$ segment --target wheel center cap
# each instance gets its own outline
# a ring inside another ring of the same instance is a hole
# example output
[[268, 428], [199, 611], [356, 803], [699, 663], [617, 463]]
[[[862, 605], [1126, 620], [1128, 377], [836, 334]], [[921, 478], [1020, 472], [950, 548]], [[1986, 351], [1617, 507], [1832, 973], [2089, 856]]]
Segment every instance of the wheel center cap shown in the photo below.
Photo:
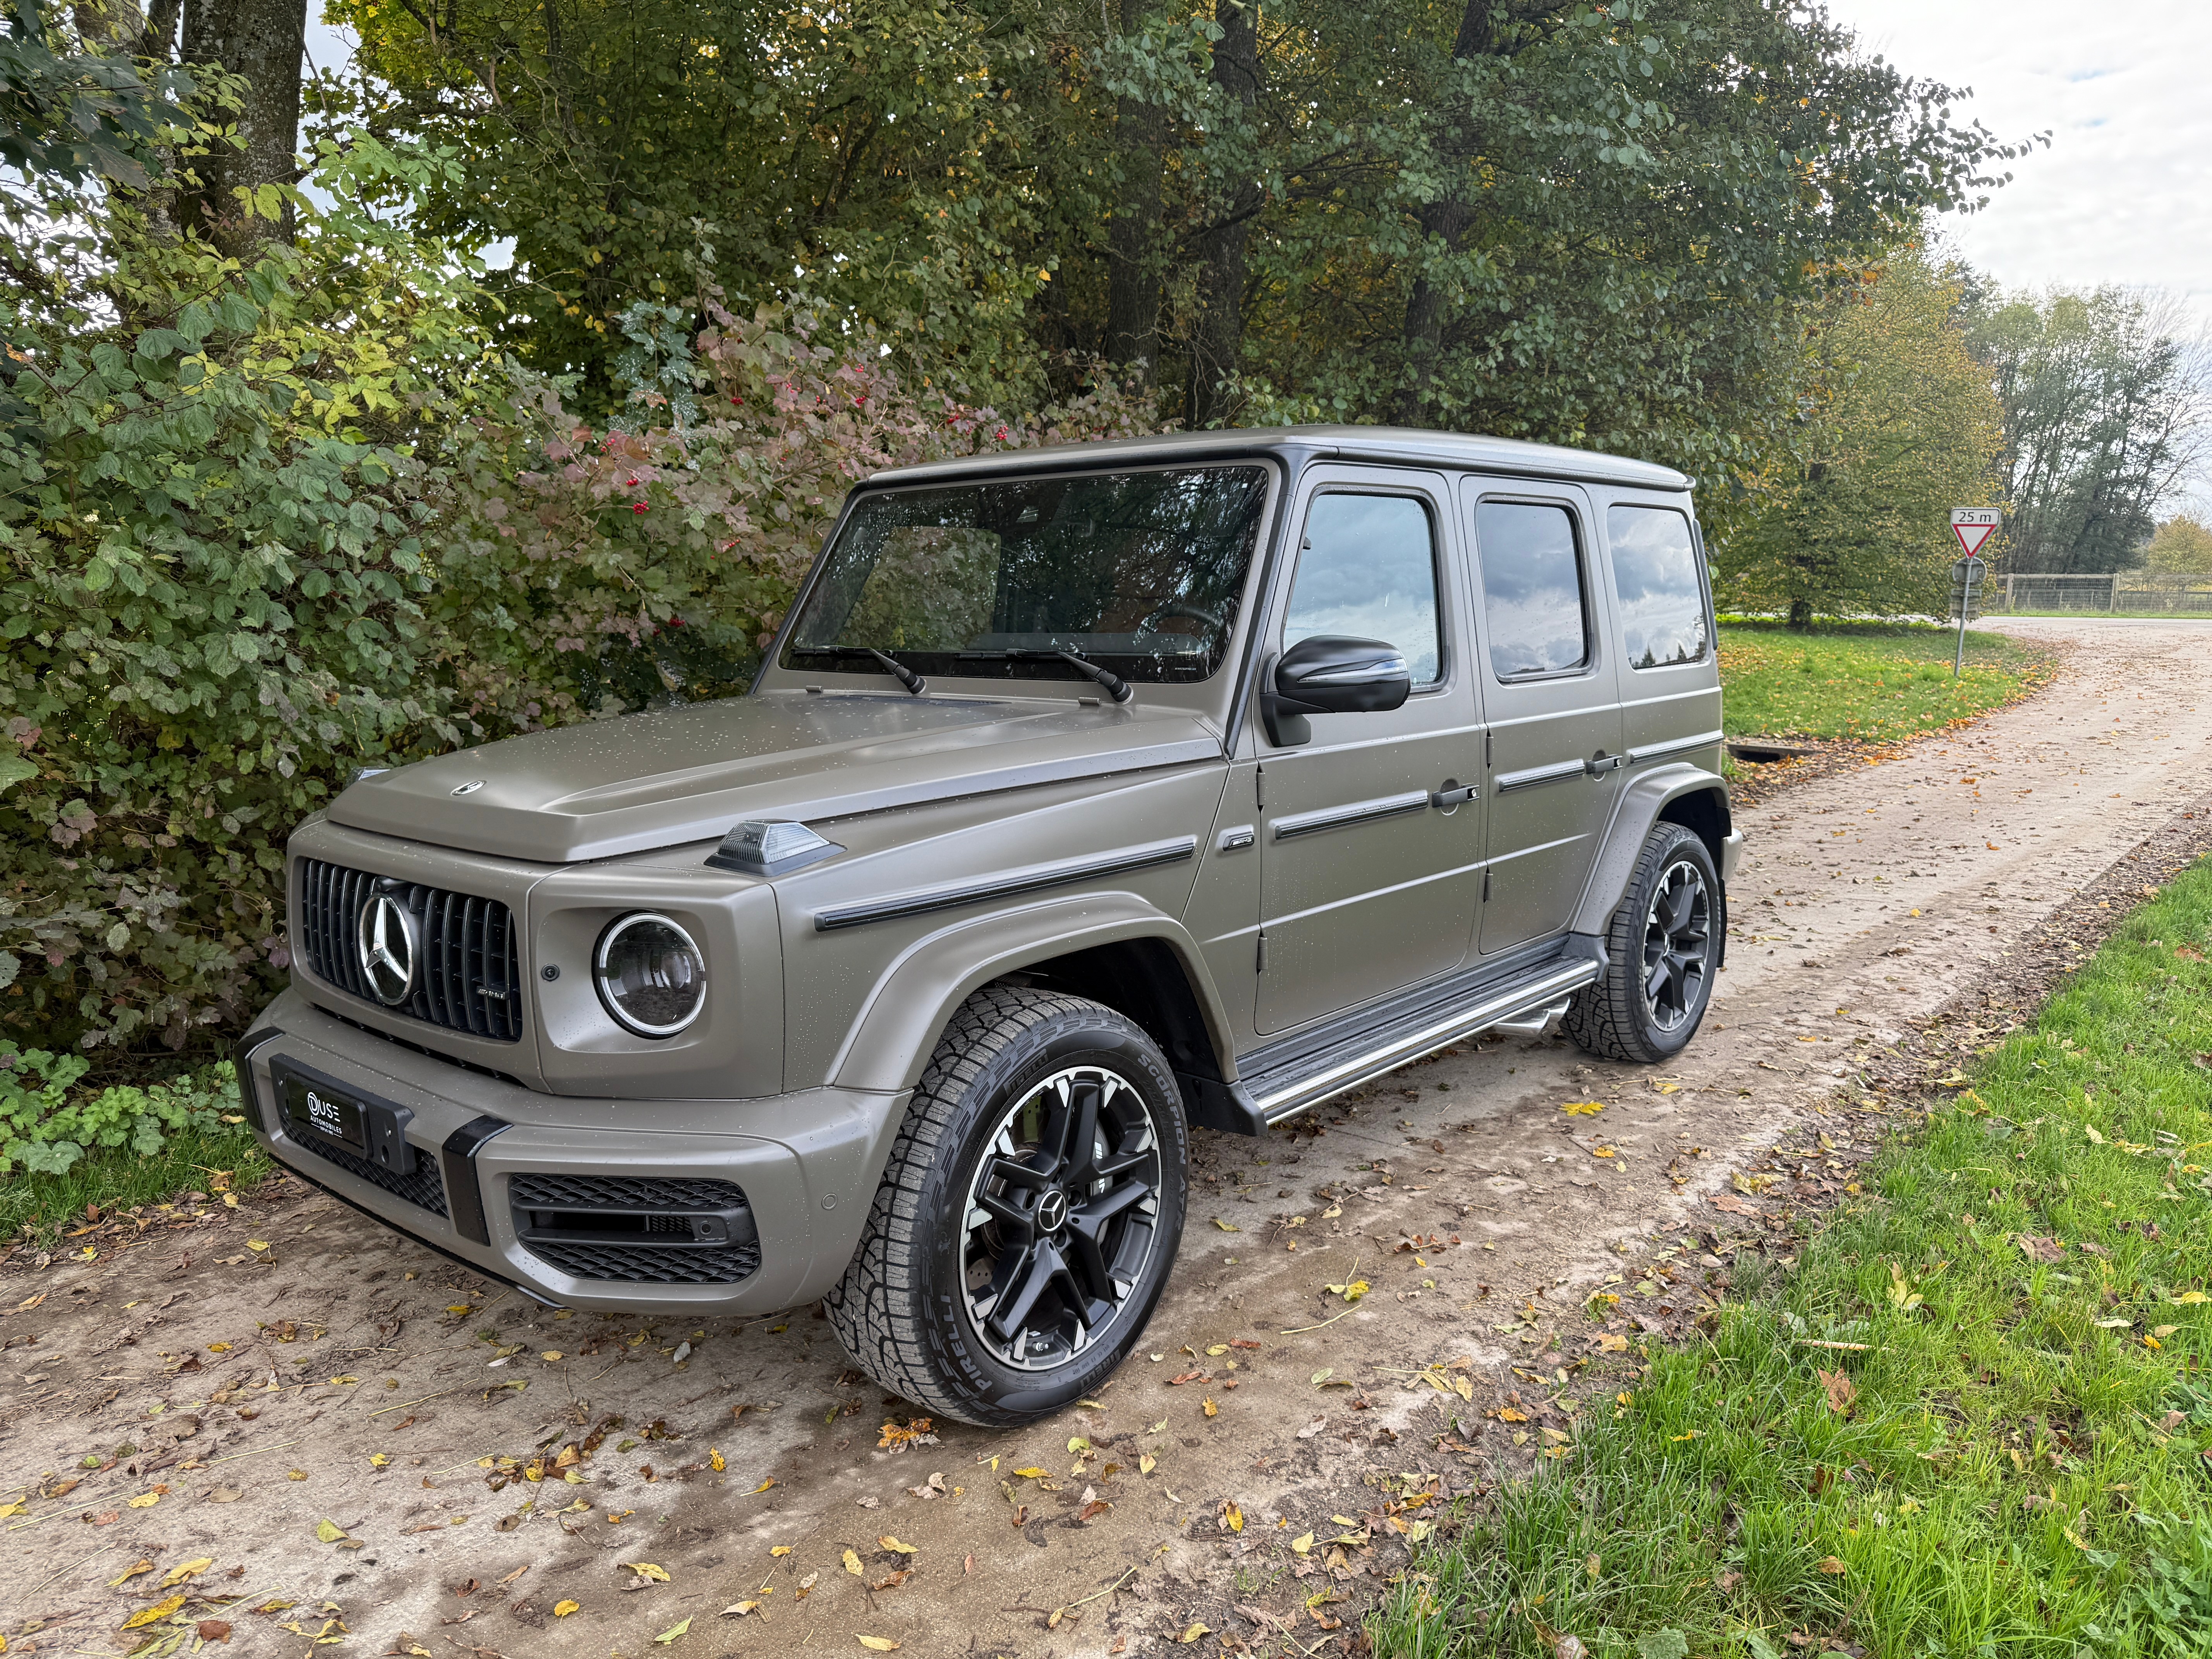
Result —
[[1038, 1200], [1034, 1214], [1035, 1224], [1040, 1232], [1049, 1234], [1058, 1231], [1066, 1220], [1068, 1212], [1068, 1200], [1064, 1193], [1055, 1188], [1047, 1190]]

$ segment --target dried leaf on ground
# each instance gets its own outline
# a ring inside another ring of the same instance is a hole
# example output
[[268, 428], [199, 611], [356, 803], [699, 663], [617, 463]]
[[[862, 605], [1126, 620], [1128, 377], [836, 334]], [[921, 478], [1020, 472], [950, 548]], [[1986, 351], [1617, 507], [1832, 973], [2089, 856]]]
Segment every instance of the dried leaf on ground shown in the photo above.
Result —
[[901, 1644], [895, 1639], [863, 1634], [856, 1638], [861, 1645], [872, 1651], [888, 1652], [900, 1650]]
[[672, 1644], [688, 1632], [692, 1620], [688, 1617], [675, 1626], [652, 1638], [656, 1644]]
[[1826, 1392], [1829, 1406], [1838, 1415], [1847, 1415], [1857, 1394], [1856, 1386], [1849, 1376], [1840, 1370], [1832, 1372], [1816, 1368], [1816, 1375]]
[[554, 1615], [557, 1618], [564, 1618], [580, 1610], [580, 1604], [572, 1599], [565, 1599], [556, 1601], [553, 1609]]
[[670, 1574], [659, 1565], [648, 1562], [623, 1562], [619, 1565], [628, 1569], [641, 1578], [654, 1583], [672, 1583]]

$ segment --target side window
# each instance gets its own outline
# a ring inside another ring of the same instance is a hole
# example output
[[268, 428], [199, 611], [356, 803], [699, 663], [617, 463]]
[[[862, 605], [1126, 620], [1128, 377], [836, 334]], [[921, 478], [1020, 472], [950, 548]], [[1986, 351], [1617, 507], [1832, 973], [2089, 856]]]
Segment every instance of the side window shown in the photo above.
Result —
[[1440, 678], [1442, 658], [1435, 538], [1430, 515], [1423, 502], [1406, 496], [1332, 492], [1316, 496], [1309, 508], [1305, 535], [1285, 623], [1285, 647], [1309, 637], [1328, 635], [1384, 641], [1404, 653], [1415, 687], [1435, 684]]
[[1628, 665], [1638, 670], [1703, 660], [1707, 648], [1707, 621], [1694, 542], [1686, 517], [1676, 511], [1662, 507], [1617, 505], [1608, 509], [1607, 527]]
[[1573, 517], [1566, 508], [1553, 505], [1485, 501], [1476, 507], [1476, 537], [1484, 592], [1492, 672], [1500, 680], [1559, 672], [1580, 667], [1589, 660], [1589, 629], [1580, 556]]

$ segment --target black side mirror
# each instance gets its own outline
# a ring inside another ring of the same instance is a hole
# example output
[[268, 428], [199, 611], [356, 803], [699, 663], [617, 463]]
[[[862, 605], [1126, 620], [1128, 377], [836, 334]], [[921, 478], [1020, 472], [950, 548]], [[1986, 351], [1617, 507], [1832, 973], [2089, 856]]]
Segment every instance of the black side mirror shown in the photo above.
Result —
[[1393, 645], [1373, 640], [1326, 635], [1304, 639], [1281, 655], [1268, 670], [1259, 701], [1270, 741], [1277, 746], [1295, 746], [1310, 740], [1307, 715], [1321, 713], [1389, 711], [1401, 707], [1411, 692], [1410, 672], [1403, 653]]

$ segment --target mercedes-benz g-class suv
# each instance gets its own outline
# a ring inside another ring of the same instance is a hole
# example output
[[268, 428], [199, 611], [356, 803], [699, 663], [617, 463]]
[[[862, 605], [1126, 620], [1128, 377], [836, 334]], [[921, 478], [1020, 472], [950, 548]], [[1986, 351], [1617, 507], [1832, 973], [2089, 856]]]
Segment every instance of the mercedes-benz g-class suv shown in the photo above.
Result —
[[1140, 1336], [1178, 1249], [1191, 1127], [1249, 1135], [1475, 1033], [1559, 1028], [1594, 1054], [1653, 1062], [1679, 1051], [1698, 1026], [1723, 959], [1726, 881], [1739, 850], [1723, 781], [1713, 616], [1687, 479], [1662, 466], [1522, 443], [1375, 428], [1221, 432], [994, 455], [879, 474], [852, 492], [749, 693], [477, 746], [357, 781], [291, 838], [288, 887], [294, 980], [240, 1045], [252, 1120], [275, 1158], [372, 1216], [549, 1304], [658, 1314], [752, 1314], [820, 1300], [855, 1361], [885, 1386], [937, 1413], [978, 1424], [1030, 1419], [1094, 1390]]

